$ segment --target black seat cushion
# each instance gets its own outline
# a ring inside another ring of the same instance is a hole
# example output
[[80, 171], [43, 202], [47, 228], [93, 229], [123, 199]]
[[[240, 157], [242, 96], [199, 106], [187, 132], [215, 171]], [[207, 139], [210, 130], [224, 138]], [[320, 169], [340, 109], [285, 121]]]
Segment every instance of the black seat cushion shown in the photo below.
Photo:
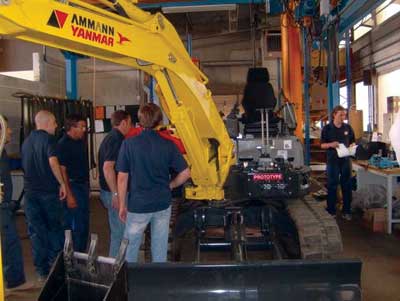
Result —
[[245, 87], [242, 105], [245, 111], [245, 115], [243, 119], [243, 123], [249, 123], [256, 122], [261, 120], [260, 113], [256, 110], [263, 109], [272, 110], [275, 106], [277, 101], [274, 92], [272, 85], [269, 82], [269, 74], [267, 68], [250, 68], [248, 72], [247, 79], [247, 83]]

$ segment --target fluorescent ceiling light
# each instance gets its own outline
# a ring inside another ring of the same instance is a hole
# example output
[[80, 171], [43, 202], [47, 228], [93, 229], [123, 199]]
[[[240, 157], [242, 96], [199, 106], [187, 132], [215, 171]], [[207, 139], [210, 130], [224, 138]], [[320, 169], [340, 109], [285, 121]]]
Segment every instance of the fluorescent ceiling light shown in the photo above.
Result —
[[162, 9], [163, 13], [167, 14], [170, 13], [178, 13], [197, 12], [201, 12], [222, 11], [229, 11], [236, 10], [237, 6], [236, 4], [221, 4], [217, 5], [207, 5], [187, 6], [163, 7]]
[[24, 71], [17, 71], [1, 72], [0, 75], [9, 76], [7, 77], [12, 77], [25, 80], [32, 81], [37, 81], [39, 80], [36, 75], [35, 77], [35, 72], [32, 70], [28, 70]]

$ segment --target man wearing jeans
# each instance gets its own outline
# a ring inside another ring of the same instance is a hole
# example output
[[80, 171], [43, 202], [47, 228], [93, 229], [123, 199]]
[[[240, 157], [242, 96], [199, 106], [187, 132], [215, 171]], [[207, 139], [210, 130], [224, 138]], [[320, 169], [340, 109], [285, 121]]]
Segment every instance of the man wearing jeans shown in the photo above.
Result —
[[63, 212], [61, 200], [65, 199], [66, 195], [66, 189], [58, 159], [56, 149], [56, 140], [54, 135], [57, 125], [54, 115], [47, 111], [41, 111], [36, 114], [35, 118], [36, 130], [32, 131], [23, 143], [21, 152], [22, 158], [22, 166], [24, 171], [25, 213], [28, 226], [28, 232], [31, 240], [34, 263], [36, 271], [39, 276], [39, 282], [43, 282], [50, 271], [50, 267], [63, 247], [64, 241], [63, 216]]
[[118, 110], [113, 113], [111, 117], [111, 121], [113, 128], [109, 134], [104, 139], [100, 146], [99, 153], [99, 179], [101, 190], [100, 198], [103, 204], [108, 211], [108, 215], [110, 230], [110, 240], [109, 257], [116, 257], [122, 240], [125, 226], [120, 220], [118, 216], [119, 208], [119, 203], [117, 189], [117, 177], [115, 169], [115, 163], [117, 160], [119, 151], [125, 135], [126, 135], [131, 127], [131, 118], [128, 112], [122, 110]]
[[328, 192], [327, 209], [328, 213], [335, 217], [336, 213], [337, 191], [338, 184], [341, 184], [343, 199], [343, 211], [342, 209], [343, 218], [347, 220], [351, 220], [351, 201], [352, 197], [351, 184], [351, 161], [350, 157], [339, 158], [336, 149], [340, 143], [348, 147], [355, 142], [355, 137], [354, 132], [350, 125], [344, 123], [346, 116], [346, 110], [341, 106], [337, 106], [332, 110], [331, 122], [322, 128], [321, 139], [321, 148], [327, 150], [327, 180]]
[[[160, 108], [154, 104], [147, 104], [140, 107], [138, 114], [140, 124], [144, 129], [138, 136], [125, 140], [122, 144], [117, 163], [118, 179], [118, 193], [120, 202], [119, 211], [120, 219], [126, 223], [124, 237], [129, 240], [126, 258], [127, 262], [137, 262], [139, 249], [141, 244], [143, 233], [148, 223], [151, 223], [151, 250], [153, 262], [167, 262], [167, 256], [169, 226], [171, 211], [171, 190], [185, 183], [190, 177], [190, 172], [185, 160], [173, 142], [160, 137], [154, 129], [159, 125], [162, 119], [162, 114]], [[125, 200], [129, 181], [130, 192], [127, 207]], [[171, 180], [170, 174], [171, 170], [176, 172], [177, 176]]]
[[58, 143], [58, 151], [63, 177], [65, 180], [67, 192], [67, 200], [64, 206], [65, 220], [65, 228], [72, 231], [74, 250], [80, 252], [86, 252], [89, 233], [89, 168], [87, 148], [85, 140], [86, 128], [86, 120], [82, 116], [76, 115], [69, 115], [66, 119], [64, 125], [65, 133]]

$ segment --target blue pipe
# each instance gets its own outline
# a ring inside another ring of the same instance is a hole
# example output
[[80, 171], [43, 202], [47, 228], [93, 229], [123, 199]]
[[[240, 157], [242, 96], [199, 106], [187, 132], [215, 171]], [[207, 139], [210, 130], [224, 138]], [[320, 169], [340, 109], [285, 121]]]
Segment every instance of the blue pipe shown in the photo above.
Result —
[[193, 6], [212, 5], [233, 4], [247, 4], [252, 3], [257, 4], [261, 4], [265, 3], [265, 0], [238, 0], [234, 1], [230, 0], [204, 0], [200, 1], [196, 1], [176, 2], [168, 2], [158, 3], [142, 4], [138, 4], [139, 7], [143, 9], [148, 9], [164, 7], [172, 7]]
[[346, 49], [346, 76], [347, 96], [347, 100], [348, 108], [349, 110], [353, 102], [352, 100], [353, 96], [353, 92], [351, 66], [351, 58], [350, 35], [350, 31], [347, 31], [345, 35]]
[[78, 71], [77, 62], [79, 58], [79, 56], [73, 53], [65, 51], [63, 51], [66, 66], [65, 70], [66, 74], [65, 73], [66, 79], [66, 90], [67, 98], [75, 100], [78, 99]]
[[189, 32], [187, 35], [187, 50], [189, 54], [190, 57], [192, 57], [192, 36]]
[[303, 38], [303, 45], [304, 67], [304, 78], [303, 87], [304, 91], [305, 117], [305, 163], [308, 167], [310, 164], [311, 158], [310, 135], [310, 98], [309, 91], [310, 69], [310, 61], [311, 57], [310, 52], [310, 46], [308, 42], [307, 35], [307, 29], [303, 28], [302, 34]]
[[[335, 106], [339, 105], [340, 101], [340, 95], [339, 68], [337, 67], [339, 64], [337, 54], [334, 58], [335, 62], [332, 67], [330, 56], [337, 53], [337, 47], [338, 47], [337, 43], [333, 43], [328, 39], [333, 39], [337, 42], [337, 38], [332, 35], [337, 35], [336, 28], [330, 28], [327, 33], [327, 38], [328, 40], [326, 44], [327, 53], [328, 69], [328, 113], [330, 117], [332, 111]], [[335, 47], [336, 49], [331, 49], [331, 47]]]

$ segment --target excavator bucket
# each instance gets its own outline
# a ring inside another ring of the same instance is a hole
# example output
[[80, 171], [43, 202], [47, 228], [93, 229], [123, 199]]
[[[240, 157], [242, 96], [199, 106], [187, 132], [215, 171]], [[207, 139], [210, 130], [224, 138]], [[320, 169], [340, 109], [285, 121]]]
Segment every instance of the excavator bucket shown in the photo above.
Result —
[[323, 261], [301, 260], [281, 260], [265, 262], [245, 263], [210, 264], [182, 263], [144, 264], [126, 264], [124, 260], [128, 241], [124, 240], [116, 259], [96, 256], [96, 248], [97, 236], [93, 234], [88, 254], [74, 252], [72, 248], [71, 232], [67, 230], [64, 251], [60, 254], [40, 295], [38, 301], [65, 301], [69, 300], [80, 301], [147, 301], [173, 301], [205, 301], [239, 300], [260, 301], [276, 300], [317, 301], [361, 301], [360, 283], [361, 269], [361, 262], [357, 260], [327, 260]]
[[88, 254], [73, 252], [71, 232], [69, 229], [66, 233], [65, 243], [63, 252], [59, 255], [42, 290], [38, 299], [40, 301], [101, 301], [128, 300], [127, 289], [127, 270], [125, 260], [125, 255], [128, 241], [123, 239], [117, 258], [112, 258], [97, 256], [96, 253], [97, 235], [92, 233]]
[[282, 261], [231, 264], [161, 264], [129, 265], [128, 273], [129, 301], [143, 300], [184, 301], [213, 301], [232, 300], [267, 301], [271, 300], [287, 301], [291, 300], [302, 301], [361, 301], [360, 279], [361, 275], [361, 262], [357, 260], [334, 260], [324, 261], [284, 260]]

